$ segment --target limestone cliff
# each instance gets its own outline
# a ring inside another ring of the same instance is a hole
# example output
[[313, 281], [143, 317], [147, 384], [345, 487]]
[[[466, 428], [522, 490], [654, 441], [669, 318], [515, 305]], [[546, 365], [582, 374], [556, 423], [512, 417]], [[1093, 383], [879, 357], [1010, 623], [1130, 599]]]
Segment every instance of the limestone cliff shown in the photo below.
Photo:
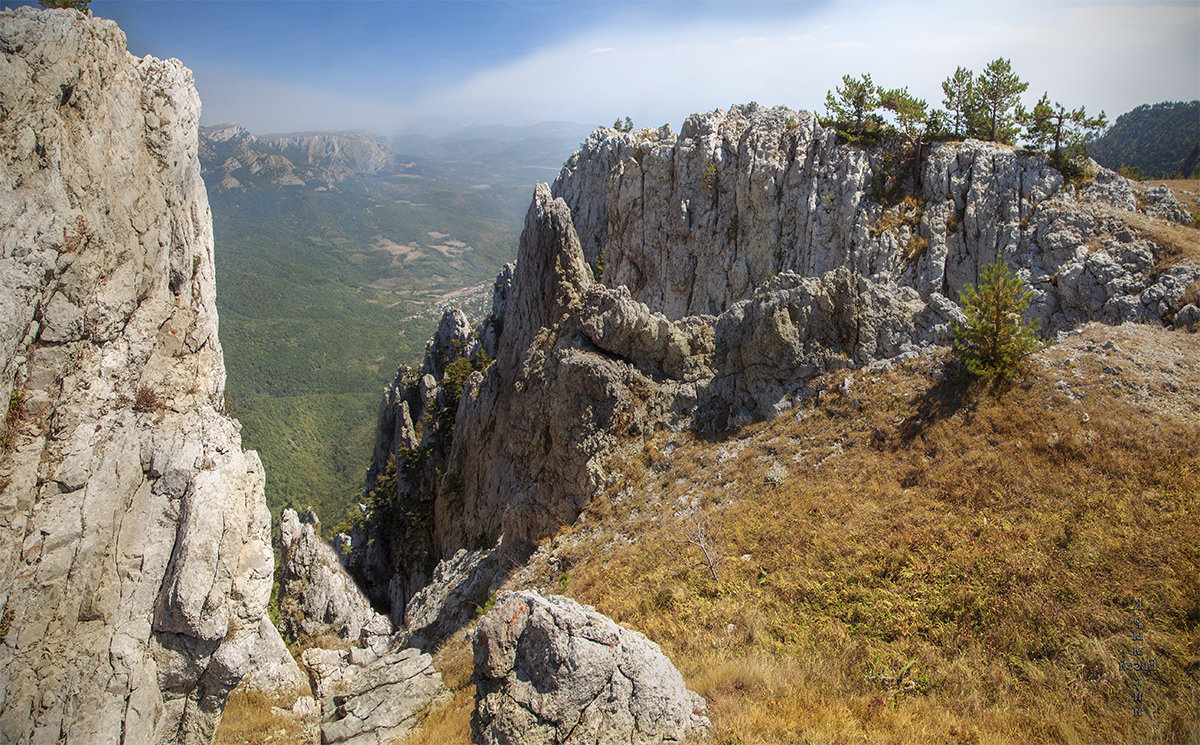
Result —
[[1168, 322], [1200, 275], [1195, 259], [1178, 260], [1171, 247], [1135, 225], [1155, 214], [1191, 221], [1171, 196], [1142, 208], [1130, 182], [1100, 168], [1087, 183], [1070, 184], [1038, 153], [977, 141], [937, 144], [916, 159], [898, 149], [845, 147], [808, 113], [750, 105], [690, 117], [681, 130], [596, 131], [567, 163], [553, 187], [537, 186], [515, 264], [497, 277], [492, 315], [470, 334], [464, 319], [448, 312], [419, 372], [401, 370], [384, 399], [371, 482], [373, 517], [352, 558], [374, 599], [408, 628], [412, 643], [426, 644], [462, 625], [532, 543], [573, 522], [606, 477], [603, 464], [617, 437], [667, 425], [716, 432], [782, 412], [812, 393], [807, 384], [822, 372], [864, 366], [883, 367], [950, 340], [958, 292], [998, 257], [1013, 267], [1035, 296], [1029, 314], [1054, 333], [1088, 320]]
[[177, 61], [132, 57], [116, 24], [69, 10], [39, 11], [28, 7], [0, 13], [0, 319], [0, 394], [8, 405], [0, 462], [0, 739], [6, 742], [163, 743], [210, 741], [227, 694], [248, 671], [258, 649], [280, 649], [275, 631], [265, 616], [273, 565], [262, 468], [255, 453], [242, 451], [238, 423], [223, 414], [225, 370], [217, 336], [211, 218], [197, 156], [198, 99], [190, 72]]

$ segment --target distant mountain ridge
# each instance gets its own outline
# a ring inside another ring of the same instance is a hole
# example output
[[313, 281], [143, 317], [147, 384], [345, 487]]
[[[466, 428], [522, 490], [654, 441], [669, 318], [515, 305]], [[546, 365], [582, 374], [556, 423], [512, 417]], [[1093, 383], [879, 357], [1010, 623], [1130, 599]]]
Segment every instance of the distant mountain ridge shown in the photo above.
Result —
[[567, 122], [547, 122], [524, 126], [474, 126], [440, 135], [402, 134], [390, 138], [368, 131], [312, 131], [255, 135], [237, 122], [200, 127], [200, 155], [211, 191], [242, 190], [252, 186], [270, 185], [292, 187], [330, 188], [353, 176], [384, 176], [408, 172], [417, 160], [462, 161], [464, 165], [482, 165], [505, 169], [516, 163], [548, 169], [541, 177], [550, 179], [561, 165], [563, 155], [572, 151], [592, 130], [583, 124]]
[[1098, 163], [1114, 170], [1125, 167], [1138, 168], [1144, 176], [1152, 178], [1195, 177], [1200, 173], [1200, 99], [1187, 102], [1166, 102], [1142, 105], [1120, 116], [1112, 126], [1099, 137], [1088, 143], [1088, 152]]
[[328, 187], [356, 174], [375, 174], [390, 169], [395, 161], [389, 140], [379, 135], [365, 132], [304, 132], [255, 136], [240, 124], [226, 123], [200, 129], [200, 157], [206, 171], [221, 173], [220, 180], [210, 179], [211, 186], [219, 190], [240, 189], [249, 184], [268, 183], [283, 186], [315, 185]]

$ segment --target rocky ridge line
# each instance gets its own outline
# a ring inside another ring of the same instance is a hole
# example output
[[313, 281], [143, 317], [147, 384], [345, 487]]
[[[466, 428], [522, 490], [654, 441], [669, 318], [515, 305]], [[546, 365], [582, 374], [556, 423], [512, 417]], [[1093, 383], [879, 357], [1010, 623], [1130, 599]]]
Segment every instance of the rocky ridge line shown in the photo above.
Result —
[[[953, 298], [997, 257], [1011, 265], [1035, 295], [1029, 314], [1054, 333], [1088, 320], [1159, 322], [1191, 318], [1186, 299], [1196, 292], [1200, 269], [1194, 260], [1172, 261], [1169, 248], [1131, 227], [1139, 203], [1131, 183], [1101, 168], [1087, 185], [1068, 184], [1043, 155], [977, 140], [935, 145], [915, 168], [891, 151], [843, 146], [808, 113], [748, 105], [689, 117], [678, 136], [669, 128], [628, 133], [598, 129], [568, 161], [553, 187], [537, 186], [515, 262], [496, 279], [492, 315], [472, 331], [463, 314], [448, 311], [419, 371], [400, 370], [385, 396], [368, 492], [391, 470], [371, 524], [356, 538], [353, 557], [369, 595], [422, 645], [460, 628], [532, 543], [573, 522], [605, 477], [602, 465], [616, 438], [663, 426], [719, 431], [780, 413], [812, 393], [808, 381], [834, 369], [885, 366], [951, 340], [951, 323], [963, 317]], [[1156, 193], [1142, 208], [1164, 219], [1191, 221], [1172, 195]], [[458, 358], [475, 366], [458, 396], [443, 372]]]

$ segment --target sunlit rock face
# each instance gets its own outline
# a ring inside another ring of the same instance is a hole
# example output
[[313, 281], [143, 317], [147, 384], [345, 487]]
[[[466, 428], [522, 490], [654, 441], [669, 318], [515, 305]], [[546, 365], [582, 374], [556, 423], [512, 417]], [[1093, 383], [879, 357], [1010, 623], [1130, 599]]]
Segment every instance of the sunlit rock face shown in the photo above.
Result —
[[196, 152], [200, 103], [189, 71], [177, 61], [130, 56], [118, 25], [70, 10], [39, 11], [28, 7], [0, 13], [0, 291], [0, 393], [8, 406], [0, 455], [0, 740], [7, 742], [134, 743], [208, 743], [228, 693], [255, 664], [255, 655], [278, 650], [278, 637], [264, 615], [274, 570], [263, 471], [256, 453], [242, 451], [239, 424], [223, 414], [225, 370], [217, 335], [211, 217]]
[[[430, 350], [449, 350], [418, 373], [400, 371], [384, 398], [371, 475], [394, 472], [355, 553], [370, 596], [424, 647], [463, 625], [531, 545], [575, 521], [605, 479], [604, 462], [622, 438], [667, 426], [718, 432], [784, 412], [815, 392], [809, 384], [823, 373], [844, 369], [880, 369], [951, 341], [960, 291], [997, 259], [1009, 265], [1032, 295], [1027, 315], [1052, 334], [1089, 321], [1161, 323], [1173, 315], [1200, 272], [1195, 260], [1174, 261], [1168, 249], [1129, 227], [1131, 220], [1190, 218], [1168, 193], [1138, 203], [1131, 182], [1100, 168], [1083, 184], [1068, 183], [1043, 154], [989, 142], [938, 143], [914, 152], [843, 145], [809, 113], [750, 104], [689, 116], [681, 130], [595, 131], [567, 161], [553, 186], [536, 186], [517, 257], [496, 279], [492, 313], [467, 335], [462, 317], [449, 311]], [[455, 356], [472, 359], [476, 367], [455, 399], [445, 375]]]

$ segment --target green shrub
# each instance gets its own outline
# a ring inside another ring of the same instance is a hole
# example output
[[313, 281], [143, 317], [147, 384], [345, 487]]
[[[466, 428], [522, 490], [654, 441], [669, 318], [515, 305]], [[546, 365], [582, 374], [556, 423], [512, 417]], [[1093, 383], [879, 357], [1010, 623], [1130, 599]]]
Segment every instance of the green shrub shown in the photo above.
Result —
[[44, 8], [68, 8], [77, 10], [81, 12], [87, 11], [91, 0], [39, 0], [40, 5]]
[[3, 429], [0, 433], [0, 453], [12, 448], [16, 441], [17, 430], [20, 421], [25, 411], [23, 391], [14, 385], [10, 393], [10, 398], [3, 423]]
[[595, 282], [602, 282], [603, 274], [605, 266], [605, 252], [603, 246], [596, 256], [595, 261], [591, 268]]
[[443, 391], [447, 408], [456, 411], [463, 389], [468, 378], [475, 369], [467, 357], [459, 357], [453, 361], [446, 367], [442, 382]]
[[1023, 290], [1021, 280], [1013, 275], [1002, 261], [998, 260], [984, 269], [979, 285], [967, 285], [960, 294], [959, 302], [966, 316], [965, 324], [954, 324], [953, 350], [972, 375], [988, 378], [1011, 378], [1018, 372], [1025, 357], [1043, 346], [1037, 336], [1038, 326], [1036, 321], [1026, 323], [1021, 316], [1032, 298], [1032, 293]]

